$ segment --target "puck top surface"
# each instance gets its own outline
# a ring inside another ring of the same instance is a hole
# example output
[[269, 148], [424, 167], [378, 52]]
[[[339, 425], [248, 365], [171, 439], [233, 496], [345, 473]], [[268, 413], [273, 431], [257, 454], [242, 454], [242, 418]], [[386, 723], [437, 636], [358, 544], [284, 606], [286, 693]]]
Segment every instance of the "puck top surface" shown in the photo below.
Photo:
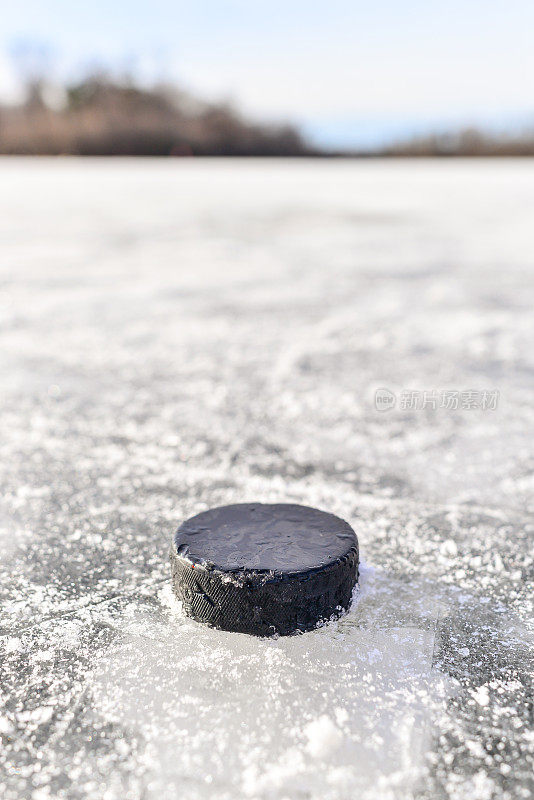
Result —
[[351, 549], [357, 548], [357, 539], [353, 530], [346, 522], [332, 514], [301, 505], [247, 503], [214, 508], [193, 517], [182, 524], [176, 533], [175, 542], [177, 553], [193, 563], [203, 564], [224, 571], [247, 570], [285, 572], [299, 572], [321, 567], [347, 555]]

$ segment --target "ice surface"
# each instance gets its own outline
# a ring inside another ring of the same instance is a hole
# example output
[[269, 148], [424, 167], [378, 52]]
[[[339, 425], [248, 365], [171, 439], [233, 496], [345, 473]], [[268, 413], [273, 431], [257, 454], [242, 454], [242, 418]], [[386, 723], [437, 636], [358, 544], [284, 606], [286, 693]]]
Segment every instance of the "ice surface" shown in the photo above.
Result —
[[[234, 798], [525, 800], [532, 796], [532, 636], [534, 345], [534, 163], [527, 161], [392, 163], [30, 160], [0, 163], [0, 361], [2, 372], [0, 460], [0, 797], [111, 800]], [[359, 536], [366, 568], [349, 615], [306, 635], [268, 640], [211, 630], [186, 619], [170, 592], [168, 554], [172, 533], [182, 520], [212, 505], [248, 501], [308, 503], [347, 518]], [[375, 410], [374, 394], [379, 386], [394, 391], [499, 390], [497, 409]]]

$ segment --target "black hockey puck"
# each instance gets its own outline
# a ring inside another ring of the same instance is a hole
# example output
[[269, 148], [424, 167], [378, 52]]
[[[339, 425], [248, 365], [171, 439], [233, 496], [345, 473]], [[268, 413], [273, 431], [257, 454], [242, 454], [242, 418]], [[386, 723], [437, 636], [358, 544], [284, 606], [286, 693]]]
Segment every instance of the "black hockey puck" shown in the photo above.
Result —
[[321, 621], [339, 615], [349, 607], [353, 588], [358, 578], [358, 543], [356, 535], [348, 523], [329, 513], [298, 505], [248, 503], [220, 507], [201, 513], [183, 523], [176, 533], [171, 550], [173, 588], [185, 611], [190, 617], [220, 629], [264, 636], [276, 634], [284, 635], [312, 629]]

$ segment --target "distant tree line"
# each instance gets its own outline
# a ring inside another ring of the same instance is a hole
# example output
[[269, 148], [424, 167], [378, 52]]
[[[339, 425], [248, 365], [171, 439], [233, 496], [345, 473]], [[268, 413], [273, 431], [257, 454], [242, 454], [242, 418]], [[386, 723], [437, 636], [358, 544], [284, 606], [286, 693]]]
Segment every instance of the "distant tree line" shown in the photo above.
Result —
[[26, 101], [18, 106], [0, 107], [0, 154], [62, 154], [100, 156], [117, 155], [132, 156], [204, 155], [231, 156], [293, 156], [312, 155], [316, 152], [309, 147], [297, 129], [290, 125], [266, 125], [247, 121], [229, 105], [200, 102], [186, 94], [167, 87], [144, 89], [127, 82], [119, 82], [103, 76], [92, 76], [65, 88], [61, 93], [60, 102], [56, 96], [51, 103], [47, 84], [35, 80], [28, 88]]
[[311, 146], [295, 126], [259, 124], [246, 119], [228, 104], [203, 102], [173, 87], [142, 88], [130, 81], [113, 79], [101, 73], [63, 87], [51, 87], [46, 81], [33, 78], [28, 83], [26, 100], [18, 106], [0, 106], [0, 154], [16, 154], [109, 156], [113, 155], [134, 156], [316, 156], [405, 157], [480, 156], [534, 156], [534, 130], [520, 135], [496, 135], [470, 128], [457, 132], [425, 135], [398, 142], [372, 151], [327, 151]]
[[513, 135], [509, 134], [493, 134], [470, 127], [456, 132], [449, 132], [420, 136], [396, 143], [384, 149], [380, 155], [393, 156], [419, 157], [452, 156], [479, 157], [514, 156], [534, 156], [534, 130]]

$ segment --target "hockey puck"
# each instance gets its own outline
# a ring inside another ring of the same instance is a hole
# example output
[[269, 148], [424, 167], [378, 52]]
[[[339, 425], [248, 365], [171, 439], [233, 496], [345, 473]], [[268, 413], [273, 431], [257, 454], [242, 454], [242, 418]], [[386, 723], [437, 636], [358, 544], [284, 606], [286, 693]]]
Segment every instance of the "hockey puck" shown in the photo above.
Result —
[[220, 629], [263, 636], [278, 634], [285, 635], [314, 628], [320, 622], [339, 615], [349, 608], [353, 589], [358, 577], [358, 543], [356, 535], [348, 523], [329, 513], [298, 505], [248, 503], [220, 507], [198, 514], [182, 524], [175, 535], [171, 551], [173, 590], [190, 617]]

